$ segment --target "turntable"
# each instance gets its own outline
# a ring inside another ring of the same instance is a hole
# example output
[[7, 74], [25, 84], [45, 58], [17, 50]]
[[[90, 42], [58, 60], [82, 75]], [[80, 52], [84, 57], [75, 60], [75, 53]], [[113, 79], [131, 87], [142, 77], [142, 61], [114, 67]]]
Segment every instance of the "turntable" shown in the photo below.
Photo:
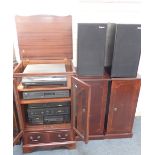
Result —
[[[47, 75], [49, 76], [39, 76], [23, 77], [22, 80], [22, 84], [25, 86], [31, 86], [48, 85], [59, 85], [66, 86], [67, 82], [67, 80], [66, 76], [53, 76]], [[60, 73], [58, 72], [66, 73], [66, 71], [65, 64], [31, 64], [27, 65], [23, 73]]]

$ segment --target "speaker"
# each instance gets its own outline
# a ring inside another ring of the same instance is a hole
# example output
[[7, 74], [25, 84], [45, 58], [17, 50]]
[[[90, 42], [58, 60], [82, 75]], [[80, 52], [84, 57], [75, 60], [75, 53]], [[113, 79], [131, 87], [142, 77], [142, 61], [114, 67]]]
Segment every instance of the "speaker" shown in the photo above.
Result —
[[116, 26], [115, 39], [113, 55], [112, 61], [111, 76], [112, 77], [136, 77], [140, 58], [141, 50], [141, 25], [137, 24], [117, 24]]
[[106, 42], [106, 38], [107, 24], [91, 23], [79, 23], [78, 26], [78, 36], [77, 55], [77, 74], [80, 76], [101, 76], [104, 74], [105, 48]]
[[104, 62], [105, 60], [104, 66], [105, 68], [109, 68], [110, 69], [112, 65], [112, 61], [114, 48], [115, 36], [116, 24], [114, 23], [108, 23], [107, 26], [106, 41], [105, 57], [105, 58]]

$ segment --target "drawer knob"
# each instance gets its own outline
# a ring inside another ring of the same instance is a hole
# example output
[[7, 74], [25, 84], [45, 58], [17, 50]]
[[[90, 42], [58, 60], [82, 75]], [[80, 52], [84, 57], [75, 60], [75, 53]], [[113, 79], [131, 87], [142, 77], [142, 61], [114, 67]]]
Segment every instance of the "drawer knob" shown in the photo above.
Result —
[[61, 134], [58, 134], [58, 137], [61, 137]]
[[87, 110], [84, 108], [83, 107], [82, 112], [85, 112]]
[[30, 137], [31, 141], [33, 138], [31, 135]]
[[37, 139], [40, 139], [41, 137], [42, 136], [37, 136]]
[[114, 108], [114, 111], [117, 111], [118, 109], [119, 108]]

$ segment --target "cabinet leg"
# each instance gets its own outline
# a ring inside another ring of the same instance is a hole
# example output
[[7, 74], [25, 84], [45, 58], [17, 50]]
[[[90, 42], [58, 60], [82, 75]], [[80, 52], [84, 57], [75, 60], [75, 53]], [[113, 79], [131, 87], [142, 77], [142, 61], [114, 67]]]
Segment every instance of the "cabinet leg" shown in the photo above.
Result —
[[23, 153], [30, 153], [34, 150], [31, 148], [27, 147], [23, 147]]
[[76, 148], [76, 144], [70, 144], [66, 147], [69, 149], [75, 149]]

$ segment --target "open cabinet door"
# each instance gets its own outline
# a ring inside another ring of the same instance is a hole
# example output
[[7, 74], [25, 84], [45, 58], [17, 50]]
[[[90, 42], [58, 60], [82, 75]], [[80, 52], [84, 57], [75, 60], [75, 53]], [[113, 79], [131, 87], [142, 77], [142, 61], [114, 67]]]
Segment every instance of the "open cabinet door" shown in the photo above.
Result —
[[19, 144], [20, 140], [23, 135], [23, 128], [21, 128], [20, 123], [20, 118], [21, 118], [19, 114], [19, 110], [18, 112], [17, 108], [19, 109], [20, 107], [18, 103], [16, 102], [19, 101], [17, 93], [17, 92], [16, 88], [15, 90], [16, 84], [15, 80], [13, 80], [14, 84], [13, 100], [13, 145]]
[[16, 145], [20, 140], [23, 135], [23, 131], [20, 131], [13, 139], [13, 145]]
[[74, 132], [79, 136], [80, 136], [85, 143], [88, 143], [89, 133], [89, 114], [90, 110], [91, 92], [91, 87], [86, 83], [79, 79], [75, 77], [72, 77], [72, 111], [72, 123]]

